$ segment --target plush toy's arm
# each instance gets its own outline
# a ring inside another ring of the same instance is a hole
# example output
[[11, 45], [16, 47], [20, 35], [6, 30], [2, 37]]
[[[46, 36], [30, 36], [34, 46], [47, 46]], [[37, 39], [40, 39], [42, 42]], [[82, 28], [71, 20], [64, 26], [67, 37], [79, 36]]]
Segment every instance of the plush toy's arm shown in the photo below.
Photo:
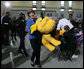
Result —
[[61, 43], [61, 41], [59, 41], [54, 38], [49, 34], [45, 35], [47, 34], [43, 35], [43, 38], [51, 43], [56, 46], [59, 46]]
[[42, 42], [44, 45], [45, 46], [51, 51], [54, 51], [55, 49], [55, 47], [59, 46], [61, 43], [61, 41], [59, 41], [54, 38], [49, 34], [45, 35], [43, 35], [42, 40]]
[[35, 24], [31, 26], [31, 34], [33, 34], [33, 32], [37, 30], [37, 27], [41, 24], [42, 20], [41, 16], [40, 18], [38, 18]]
[[51, 52], [55, 50], [55, 47], [54, 46], [50, 44], [50, 42], [46, 40], [43, 38], [42, 37], [42, 42], [44, 46], [48, 48]]
[[35, 24], [31, 26], [31, 34], [33, 34], [33, 32], [37, 30], [37, 28], [36, 24]]

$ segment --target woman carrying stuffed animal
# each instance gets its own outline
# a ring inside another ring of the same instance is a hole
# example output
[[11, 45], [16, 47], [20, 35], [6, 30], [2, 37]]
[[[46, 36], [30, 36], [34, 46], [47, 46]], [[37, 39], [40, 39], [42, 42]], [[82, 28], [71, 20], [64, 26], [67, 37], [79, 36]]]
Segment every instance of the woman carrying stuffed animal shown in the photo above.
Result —
[[[40, 32], [36, 31], [33, 32], [33, 34], [31, 34], [31, 29], [30, 29], [33, 24], [34, 26], [35, 22], [36, 24], [37, 18], [35, 18], [35, 11], [31, 10], [32, 11], [28, 11], [30, 12], [28, 13], [30, 17], [30, 18], [27, 22], [27, 28], [29, 35], [30, 42], [32, 47], [33, 51], [31, 58], [31, 65], [34, 67], [36, 65], [39, 67], [41, 67], [40, 62], [40, 57], [41, 43], [41, 36]], [[36, 57], [36, 61], [35, 59]]]

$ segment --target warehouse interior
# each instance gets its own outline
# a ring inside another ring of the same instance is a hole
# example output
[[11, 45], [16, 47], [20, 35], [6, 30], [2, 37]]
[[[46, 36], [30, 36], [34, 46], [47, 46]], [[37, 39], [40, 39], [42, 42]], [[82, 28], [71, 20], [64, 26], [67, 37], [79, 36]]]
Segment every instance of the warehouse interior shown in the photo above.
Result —
[[[56, 20], [58, 17], [59, 19], [64, 18], [69, 19], [70, 17], [74, 19], [80, 20], [80, 22], [83, 22], [83, 1], [1, 1], [1, 17], [2, 15], [2, 14], [7, 12], [8, 10], [10, 13], [11, 18], [15, 16], [17, 20], [17, 17], [18, 19], [20, 13], [24, 13], [25, 14], [25, 18], [27, 22], [28, 21], [28, 17], [27, 13], [29, 10], [33, 10], [35, 11], [35, 15], [37, 18], [42, 17], [49, 16], [47, 17], [52, 17], [53, 20]], [[17, 37], [17, 41], [15, 41], [13, 46], [9, 45], [8, 46], [2, 45], [1, 54], [2, 54], [1, 59], [1, 68], [34, 68], [36, 67], [32, 67], [30, 64], [30, 58], [31, 57], [27, 58], [22, 54], [20, 54], [16, 51], [18, 51], [19, 43], [20, 45], [20, 40], [17, 34], [16, 39]], [[56, 56], [51, 53], [51, 51], [49, 51], [46, 47], [42, 45], [41, 48], [41, 54], [40, 61], [41, 59], [42, 68], [83, 68], [83, 47], [78, 46], [80, 47], [78, 47], [80, 51], [79, 57], [77, 59], [73, 59], [72, 62], [68, 60], [69, 61], [60, 61], [60, 62], [58, 61]], [[25, 37], [25, 47], [27, 51], [27, 52], [29, 55], [30, 57], [32, 54], [32, 50], [28, 35], [28, 32]], [[9, 35], [9, 40], [11, 43], [11, 35]]]

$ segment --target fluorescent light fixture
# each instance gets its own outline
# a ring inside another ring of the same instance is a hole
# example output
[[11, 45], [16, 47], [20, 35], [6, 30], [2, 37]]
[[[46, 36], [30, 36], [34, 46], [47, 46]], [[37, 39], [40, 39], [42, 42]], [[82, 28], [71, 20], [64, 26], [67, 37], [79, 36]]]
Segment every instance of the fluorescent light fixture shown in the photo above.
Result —
[[36, 1], [33, 1], [33, 5], [36, 5]]
[[42, 1], [42, 5], [45, 5], [45, 1]]
[[64, 6], [64, 1], [61, 1], [61, 6]]
[[64, 9], [59, 10], [62, 11], [64, 11]]
[[5, 6], [8, 7], [10, 7], [10, 3], [9, 2], [5, 2]]
[[36, 8], [31, 8], [34, 10], [36, 10]]
[[72, 11], [70, 8], [68, 11]]
[[72, 7], [72, 1], [69, 1], [69, 7]]
[[41, 8], [41, 10], [45, 10], [45, 8]]

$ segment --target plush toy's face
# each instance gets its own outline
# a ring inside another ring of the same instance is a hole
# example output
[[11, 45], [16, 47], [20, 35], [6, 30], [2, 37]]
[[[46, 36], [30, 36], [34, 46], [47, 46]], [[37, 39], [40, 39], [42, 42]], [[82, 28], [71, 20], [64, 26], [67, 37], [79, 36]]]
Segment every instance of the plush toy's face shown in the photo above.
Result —
[[50, 19], [47, 17], [43, 18], [45, 19], [39, 18], [36, 22], [37, 30], [41, 32], [42, 33], [48, 33], [52, 31], [53, 31], [54, 27], [55, 29], [55, 25], [56, 25], [54, 20]]

